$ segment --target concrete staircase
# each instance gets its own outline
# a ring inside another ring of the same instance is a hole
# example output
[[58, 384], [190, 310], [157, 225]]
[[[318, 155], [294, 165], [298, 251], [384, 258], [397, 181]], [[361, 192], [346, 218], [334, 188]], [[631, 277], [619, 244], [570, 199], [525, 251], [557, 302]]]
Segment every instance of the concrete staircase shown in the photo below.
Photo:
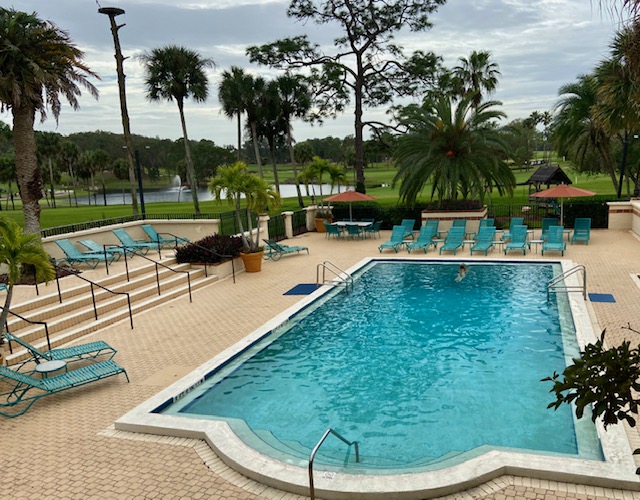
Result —
[[[175, 258], [163, 259], [157, 267], [152, 261], [129, 270], [129, 281], [123, 265], [115, 273], [112, 266], [110, 276], [94, 280], [94, 285], [72, 275], [60, 279], [61, 287], [60, 297], [54, 282], [53, 291], [26, 302], [12, 304], [11, 311], [31, 321], [46, 322], [52, 349], [71, 342], [81, 341], [82, 337], [124, 319], [129, 329], [129, 300], [135, 329], [136, 313], [155, 307], [177, 297], [189, 301], [188, 272], [192, 291], [218, 280], [217, 276], [210, 272], [207, 278], [203, 267], [192, 268], [190, 264], [177, 264]], [[44, 325], [30, 323], [9, 314], [8, 330], [12, 334], [43, 350], [48, 348]], [[12, 353], [5, 341], [3, 361], [6, 365], [21, 363], [30, 357], [30, 353], [15, 343], [11, 343]]]

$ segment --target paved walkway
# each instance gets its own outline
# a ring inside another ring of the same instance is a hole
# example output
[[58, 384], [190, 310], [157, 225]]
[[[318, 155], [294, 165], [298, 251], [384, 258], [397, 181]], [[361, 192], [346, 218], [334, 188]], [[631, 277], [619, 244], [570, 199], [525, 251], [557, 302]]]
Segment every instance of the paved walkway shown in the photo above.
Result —
[[[121, 376], [41, 400], [24, 415], [15, 419], [0, 419], [3, 489], [2, 498], [129, 499], [147, 498], [266, 499], [287, 499], [304, 498], [260, 485], [230, 470], [201, 441], [133, 434], [115, 431], [112, 424], [117, 418], [248, 334], [279, 312], [294, 304], [300, 297], [282, 295], [297, 283], [315, 283], [316, 265], [326, 259], [346, 269], [365, 257], [379, 255], [377, 245], [388, 238], [390, 231], [383, 231], [381, 240], [349, 241], [327, 240], [322, 234], [308, 233], [285, 243], [308, 246], [311, 254], [286, 256], [277, 262], [267, 261], [259, 274], [238, 273], [236, 285], [230, 279], [194, 292], [192, 304], [186, 296], [134, 317], [135, 329], [131, 330], [127, 322], [117, 323], [86, 340], [102, 339], [119, 349], [116, 360], [128, 370], [131, 384]], [[613, 293], [616, 303], [592, 303], [601, 327], [607, 327], [609, 342], [620, 342], [627, 334], [637, 341], [637, 335], [621, 328], [629, 324], [640, 330], [640, 288], [629, 275], [640, 273], [640, 240], [627, 231], [593, 231], [590, 245], [569, 246], [564, 257], [587, 266], [589, 292]], [[504, 476], [477, 488], [447, 498], [486, 499], [525, 498], [551, 500], [558, 498], [598, 499], [603, 498], [640, 499], [640, 493]], [[490, 259], [500, 258], [502, 254], [496, 251], [489, 255]], [[539, 251], [525, 257], [542, 259]], [[26, 298], [32, 292], [20, 291], [17, 296]], [[468, 248], [458, 255], [469, 259]], [[523, 259], [514, 252], [509, 259]], [[429, 257], [438, 257], [430, 250]]]

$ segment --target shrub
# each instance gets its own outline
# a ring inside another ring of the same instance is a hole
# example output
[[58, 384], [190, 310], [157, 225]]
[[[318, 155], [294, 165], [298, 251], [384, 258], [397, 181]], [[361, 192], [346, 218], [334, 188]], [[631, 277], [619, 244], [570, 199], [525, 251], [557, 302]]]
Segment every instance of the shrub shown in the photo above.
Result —
[[218, 263], [229, 259], [238, 255], [243, 247], [243, 243], [241, 237], [216, 234], [205, 237], [195, 242], [186, 244], [176, 248], [176, 257], [178, 263]]

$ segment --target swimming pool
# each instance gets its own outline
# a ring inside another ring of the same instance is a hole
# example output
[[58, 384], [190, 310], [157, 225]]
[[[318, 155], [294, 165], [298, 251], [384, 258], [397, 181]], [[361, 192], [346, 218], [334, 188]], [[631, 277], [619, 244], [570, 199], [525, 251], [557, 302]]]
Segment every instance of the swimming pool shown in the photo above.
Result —
[[[453, 281], [458, 263], [438, 261], [427, 266], [386, 260], [365, 262], [356, 272], [358, 293], [328, 292], [319, 302], [313, 298], [302, 300], [301, 311], [287, 316], [282, 325], [271, 325], [251, 341], [250, 349], [235, 351], [233, 363], [221, 363], [171, 398], [172, 406], [165, 401], [153, 408], [154, 418], [192, 420], [181, 425], [193, 430], [205, 411], [229, 424], [234, 433], [260, 452], [292, 466], [305, 467], [309, 451], [327, 426], [335, 428], [348, 438], [360, 440], [363, 459], [357, 467], [345, 457], [344, 446], [327, 446], [316, 463], [326, 470], [372, 474], [400, 474], [446, 467], [455, 468], [487, 454], [526, 450], [558, 457], [573, 456], [594, 466], [603, 463], [595, 431], [585, 419], [575, 429], [571, 411], [546, 411], [550, 396], [540, 379], [564, 368], [564, 358], [578, 352], [570, 314], [557, 314], [556, 302], [546, 303], [546, 281], [559, 272], [560, 264], [532, 264], [524, 269], [521, 264], [473, 263], [467, 278], [458, 284]], [[569, 311], [569, 298], [560, 295], [559, 308]], [[326, 311], [341, 319], [336, 326], [330, 323]], [[259, 341], [266, 332], [275, 331], [272, 337]], [[201, 425], [219, 427], [220, 420]], [[475, 309], [481, 313], [473, 318], [468, 311]], [[188, 412], [196, 419], [177, 417]], [[488, 407], [497, 413], [484, 413]]]

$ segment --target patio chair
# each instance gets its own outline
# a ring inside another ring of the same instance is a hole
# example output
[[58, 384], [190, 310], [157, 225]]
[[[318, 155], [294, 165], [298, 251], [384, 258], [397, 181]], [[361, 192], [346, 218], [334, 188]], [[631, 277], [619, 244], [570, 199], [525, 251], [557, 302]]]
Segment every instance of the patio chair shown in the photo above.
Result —
[[102, 362], [91, 364], [59, 375], [41, 379], [35, 378], [29, 375], [15, 371], [5, 366], [0, 366], [0, 378], [8, 384], [13, 383], [13, 389], [0, 394], [0, 415], [11, 418], [24, 414], [38, 399], [77, 387], [83, 386], [96, 381], [123, 373], [130, 382], [125, 369], [112, 360]]
[[325, 220], [323, 223], [326, 229], [326, 231], [327, 239], [331, 239], [332, 235], [335, 239], [339, 239], [342, 237], [342, 233], [341, 229], [337, 226], [332, 224], [330, 224]]
[[404, 225], [395, 225], [392, 229], [390, 240], [382, 243], [379, 247], [379, 251], [381, 254], [384, 249], [391, 248], [397, 253], [399, 248], [404, 244], [404, 236], [406, 232], [406, 229]]
[[571, 245], [576, 241], [584, 241], [586, 245], [588, 245], [590, 237], [591, 218], [576, 218], [574, 222], [574, 229], [573, 234], [571, 238]]
[[511, 234], [515, 226], [519, 226], [524, 225], [524, 218], [522, 217], [512, 217], [510, 220], [510, 224], [509, 231], [503, 234], [501, 239], [506, 241], [511, 239]]
[[509, 250], [522, 250], [524, 255], [526, 255], [527, 245], [528, 247], [527, 236], [527, 225], [516, 225], [510, 230], [511, 235], [510, 240], [505, 246], [504, 251], [505, 256]]
[[405, 231], [403, 239], [409, 238], [414, 239], [413, 231], [414, 229], [415, 224], [415, 220], [413, 219], [403, 219], [401, 223], [401, 224], [405, 229]]
[[113, 254], [113, 261], [118, 261], [125, 252], [125, 249], [117, 246], [104, 245], [104, 246], [92, 240], [88, 239], [84, 239], [77, 242], [89, 249], [90, 252], [95, 253], [104, 253], [106, 249], [106, 254]]
[[547, 239], [548, 232], [550, 227], [553, 226], [557, 226], [558, 224], [558, 219], [554, 217], [547, 217], [542, 219], [542, 225], [541, 238], [543, 241]]
[[421, 227], [420, 232], [416, 240], [416, 241], [407, 244], [407, 250], [409, 254], [414, 249], [423, 249], [424, 253], [426, 253], [431, 245], [433, 245], [435, 249], [436, 243], [432, 240], [436, 235], [436, 231], [433, 225], [426, 225]]
[[109, 254], [94, 252], [82, 252], [68, 239], [62, 239], [54, 241], [58, 247], [64, 252], [66, 261], [70, 264], [85, 264], [94, 269], [101, 263], [106, 261], [111, 262], [114, 260], [113, 254]]
[[64, 360], [68, 362], [97, 358], [102, 355], [109, 355], [108, 359], [112, 359], [118, 351], [103, 341], [97, 341], [44, 351], [37, 348], [23, 339], [13, 335], [5, 331], [5, 336], [8, 342], [14, 342], [20, 345], [26, 349], [31, 353], [33, 360], [37, 363], [44, 361]]
[[449, 230], [442, 246], [439, 253], [442, 254], [443, 250], [448, 251], [452, 251], [455, 256], [458, 248], [462, 247], [464, 239], [465, 232], [465, 228], [461, 226], [452, 226]]
[[309, 248], [302, 246], [290, 246], [283, 244], [281, 244], [272, 239], [262, 239], [265, 243], [265, 249], [264, 258], [265, 260], [270, 258], [275, 261], [279, 260], [283, 255], [294, 253], [299, 253], [302, 251], [306, 251], [309, 255]]
[[375, 221], [372, 225], [365, 227], [364, 230], [365, 237], [367, 236], [366, 235], [370, 234], [375, 237], [375, 236], [380, 237], [380, 232], [382, 224], [383, 221]]
[[158, 233], [155, 229], [151, 224], [143, 224], [141, 227], [149, 237], [151, 241], [156, 243], [162, 247], [175, 248], [180, 244], [185, 243], [190, 241], [189, 239], [171, 235], [168, 237], [161, 236], [164, 234], [170, 234], [168, 233]]
[[493, 218], [484, 218], [479, 220], [479, 229], [485, 227], [494, 227], [495, 223], [495, 222]]
[[495, 235], [496, 229], [492, 226], [485, 226], [480, 228], [478, 233], [476, 237], [476, 243], [471, 246], [470, 253], [472, 256], [474, 252], [484, 252], [487, 256], [489, 251], [494, 245]]
[[564, 226], [550, 226], [548, 233], [547, 241], [543, 243], [541, 252], [543, 256], [546, 251], [557, 251], [561, 252], [562, 257], [564, 255], [564, 251], [566, 248], [566, 244], [563, 240]]
[[348, 224], [345, 226], [346, 230], [346, 237], [350, 239], [361, 239], [364, 237], [363, 228], [360, 226], [356, 224]]
[[125, 229], [121, 228], [112, 230], [115, 236], [119, 239], [123, 246], [126, 250], [132, 249], [136, 251], [140, 251], [142, 254], [146, 254], [151, 249], [159, 250], [161, 246], [157, 243], [144, 240], [134, 240]]

